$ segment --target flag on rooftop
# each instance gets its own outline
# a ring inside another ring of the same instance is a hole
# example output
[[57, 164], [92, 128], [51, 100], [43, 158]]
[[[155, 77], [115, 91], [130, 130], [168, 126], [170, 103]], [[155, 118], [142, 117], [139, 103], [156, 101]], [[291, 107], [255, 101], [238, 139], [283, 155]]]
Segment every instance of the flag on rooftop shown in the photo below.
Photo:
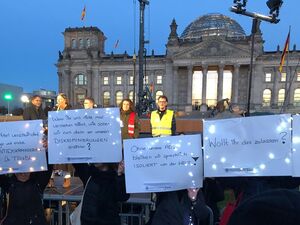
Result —
[[119, 39], [118, 39], [115, 44], [114, 47], [115, 48], [117, 48], [119, 44]]
[[286, 54], [288, 53], [289, 49], [290, 35], [290, 31], [289, 31], [285, 44], [281, 57], [279, 69], [279, 70], [281, 74], [282, 70], [285, 60]]
[[84, 20], [86, 13], [86, 8], [85, 5], [81, 13], [81, 20]]

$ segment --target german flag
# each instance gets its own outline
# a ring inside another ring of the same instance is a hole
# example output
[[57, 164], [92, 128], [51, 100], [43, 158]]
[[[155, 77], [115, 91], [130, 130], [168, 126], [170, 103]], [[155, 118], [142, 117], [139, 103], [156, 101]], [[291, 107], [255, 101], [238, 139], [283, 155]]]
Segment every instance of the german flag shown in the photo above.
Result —
[[81, 20], [84, 20], [86, 13], [86, 8], [85, 5], [81, 13]]
[[285, 44], [281, 57], [279, 69], [279, 70], [281, 74], [283, 67], [285, 60], [286, 54], [288, 53], [289, 49], [290, 35], [290, 31], [289, 31]]

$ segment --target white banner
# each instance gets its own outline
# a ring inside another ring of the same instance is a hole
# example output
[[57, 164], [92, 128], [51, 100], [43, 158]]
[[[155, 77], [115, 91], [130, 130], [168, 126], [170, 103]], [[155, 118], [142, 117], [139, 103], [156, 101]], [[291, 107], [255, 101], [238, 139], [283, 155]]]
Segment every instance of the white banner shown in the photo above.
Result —
[[201, 135], [182, 135], [180, 136], [174, 136], [155, 138], [129, 139], [124, 141], [124, 150], [126, 185], [126, 189], [127, 193], [152, 192], [158, 192], [178, 190], [187, 188], [198, 187], [202, 187], [203, 179], [203, 163], [201, 145]]
[[102, 109], [90, 109], [70, 110], [49, 112], [48, 121], [48, 137], [49, 159], [49, 164], [76, 163], [82, 163], [113, 162], [120, 162], [122, 158], [122, 149], [120, 123], [120, 119], [119, 108], [104, 108]]
[[292, 175], [295, 177], [300, 177], [300, 116], [298, 115], [293, 115], [293, 120], [292, 125], [293, 129], [292, 148], [293, 149], [292, 154], [293, 167], [293, 171]]
[[290, 176], [292, 172], [291, 157], [291, 115], [282, 115], [260, 116], [241, 118], [214, 120], [204, 120], [204, 177], [221, 177], [244, 176]]
[[33, 120], [31, 121], [3, 122], [0, 123], [0, 174], [13, 173], [30, 172], [47, 170], [47, 164], [45, 152], [42, 142], [43, 134], [43, 127], [42, 120]]

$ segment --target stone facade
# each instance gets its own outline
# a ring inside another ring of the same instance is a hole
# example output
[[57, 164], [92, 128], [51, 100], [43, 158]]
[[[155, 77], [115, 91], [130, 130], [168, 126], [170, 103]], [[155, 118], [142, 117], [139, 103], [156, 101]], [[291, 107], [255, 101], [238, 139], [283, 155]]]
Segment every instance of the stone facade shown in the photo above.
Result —
[[[177, 25], [174, 19], [170, 26], [171, 31], [167, 42], [165, 55], [155, 55], [153, 51], [146, 59], [146, 83], [153, 88], [153, 95], [164, 94], [168, 96], [170, 106], [174, 109], [188, 111], [194, 109], [196, 104], [213, 104], [217, 101], [227, 97], [233, 102], [242, 105], [247, 106], [249, 74], [251, 50], [251, 37], [244, 34], [242, 28], [233, 20], [220, 14], [210, 14], [199, 18], [190, 24], [179, 38], [177, 34]], [[59, 80], [59, 92], [64, 92], [69, 96], [71, 104], [75, 106], [86, 96], [92, 96], [100, 106], [116, 106], [121, 99], [133, 96], [134, 86], [133, 76], [135, 73], [135, 90], [138, 91], [138, 58], [134, 67], [134, 57], [127, 54], [108, 54], [104, 52], [105, 37], [102, 31], [95, 27], [84, 27], [82, 28], [67, 28], [64, 33], [65, 41], [65, 48], [59, 55], [59, 59], [57, 64]], [[258, 111], [280, 112], [286, 86], [284, 75], [286, 71], [285, 66], [283, 75], [278, 72], [279, 64], [282, 52], [278, 49], [273, 52], [265, 52], [263, 46], [263, 36], [259, 29], [254, 38], [254, 58], [251, 94], [251, 109]], [[288, 78], [292, 78], [287, 111], [297, 113], [300, 106], [300, 71], [297, 67], [300, 56], [300, 52], [294, 47], [289, 54]], [[208, 24], [215, 24], [215, 28], [204, 26]], [[196, 72], [200, 72], [199, 79], [196, 79]]]

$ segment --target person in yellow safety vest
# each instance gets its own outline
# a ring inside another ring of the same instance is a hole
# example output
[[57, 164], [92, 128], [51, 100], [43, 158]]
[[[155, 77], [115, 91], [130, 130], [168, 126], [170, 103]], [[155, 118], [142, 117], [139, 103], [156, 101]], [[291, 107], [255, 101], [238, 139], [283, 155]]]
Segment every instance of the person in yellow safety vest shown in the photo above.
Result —
[[175, 135], [176, 131], [176, 125], [175, 114], [173, 110], [171, 110], [167, 109], [168, 102], [168, 98], [166, 96], [162, 95], [163, 96], [159, 96], [157, 104], [158, 108], [157, 110], [151, 112], [150, 122], [152, 134], [153, 137], [166, 136]]

